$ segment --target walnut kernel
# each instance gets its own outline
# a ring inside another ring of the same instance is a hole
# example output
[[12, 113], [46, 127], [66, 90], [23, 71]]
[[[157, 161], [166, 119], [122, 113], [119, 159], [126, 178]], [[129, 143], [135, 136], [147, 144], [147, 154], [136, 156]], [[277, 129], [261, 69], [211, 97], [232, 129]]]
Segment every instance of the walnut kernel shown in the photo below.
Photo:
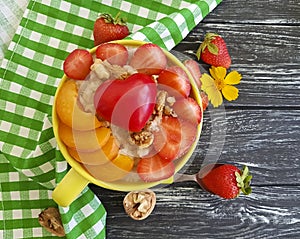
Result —
[[48, 231], [59, 237], [61, 237], [65, 236], [65, 232], [63, 227], [61, 219], [60, 214], [57, 208], [52, 207], [48, 207], [50, 208], [47, 208], [40, 213], [38, 217], [38, 220], [41, 226], [42, 226]]
[[137, 191], [133, 191], [128, 193], [125, 197], [123, 201], [123, 205], [126, 213], [132, 218], [135, 220], [142, 220], [146, 218], [150, 215], [154, 208], [156, 203], [156, 196], [154, 192], [148, 189], [149, 190]]

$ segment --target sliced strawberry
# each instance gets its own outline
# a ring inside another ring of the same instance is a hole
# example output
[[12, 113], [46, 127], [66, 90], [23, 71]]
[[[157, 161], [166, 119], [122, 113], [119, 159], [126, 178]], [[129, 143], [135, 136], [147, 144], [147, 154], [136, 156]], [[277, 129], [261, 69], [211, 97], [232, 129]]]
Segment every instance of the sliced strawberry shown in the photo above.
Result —
[[[175, 95], [175, 97], [188, 97], [190, 93], [191, 87], [189, 80], [176, 72], [165, 69], [160, 73], [158, 78], [157, 81], [160, 85], [160, 87], [161, 87], [168, 91], [171, 95]], [[171, 89], [175, 90], [173, 92], [169, 92], [173, 90]]]
[[181, 139], [180, 150], [178, 154], [178, 157], [180, 157], [184, 155], [189, 150], [191, 146], [195, 141], [197, 133], [197, 126], [194, 124], [188, 121], [180, 120], [181, 124], [181, 129], [182, 135]]
[[174, 103], [173, 108], [175, 112], [178, 116], [180, 118], [188, 121], [196, 125], [200, 123], [202, 116], [202, 114], [201, 109], [199, 105], [193, 98], [189, 97], [187, 98], [183, 98], [178, 100]]
[[167, 59], [162, 49], [156, 45], [152, 43], [147, 43], [137, 48], [132, 57], [129, 64], [130, 65], [134, 68], [138, 70], [138, 72], [143, 73], [150, 75], [155, 75], [160, 73], [167, 65]]
[[115, 43], [103, 43], [98, 46], [96, 50], [96, 56], [97, 58], [103, 60], [101, 61], [107, 60], [110, 64], [114, 65], [118, 65], [123, 66], [127, 63], [128, 57], [128, 52], [125, 46]]
[[90, 68], [93, 63], [93, 58], [89, 51], [82, 49], [75, 49], [75, 50], [71, 52], [65, 60], [63, 64], [63, 68], [64, 72], [69, 78], [77, 80], [84, 80], [89, 73], [90, 72]]
[[153, 182], [158, 181], [169, 178], [173, 175], [175, 171], [175, 167], [173, 162], [169, 162], [168, 160], [164, 160], [157, 155], [155, 155], [149, 158], [142, 158], [138, 163], [137, 168], [137, 172], [139, 176], [143, 181], [148, 182]]
[[177, 74], [185, 79], [187, 80], [185, 81], [189, 81], [189, 79], [187, 73], [183, 70], [184, 69], [178, 66], [171, 66], [166, 69], [167, 70], [168, 70]]
[[208, 106], [209, 103], [208, 96], [205, 92], [201, 91], [200, 94], [202, 101], [202, 106], [204, 112]]
[[201, 83], [200, 79], [202, 74], [201, 73], [198, 63], [195, 60], [191, 59], [187, 59], [189, 60], [185, 60], [183, 63], [185, 66], [190, 72], [193, 77], [193, 78], [195, 82], [199, 89], [200, 87], [201, 89]]
[[171, 161], [177, 158], [178, 154], [179, 154], [182, 135], [180, 122], [178, 118], [173, 117], [163, 116], [159, 131], [154, 132], [154, 142], [153, 142], [155, 150], [157, 151], [160, 157], [166, 160]]
[[180, 120], [179, 118], [164, 116], [160, 126], [160, 130], [154, 133], [154, 149], [158, 152], [157, 154], [163, 159], [167, 161], [172, 161], [178, 158], [187, 152], [190, 147], [195, 140], [197, 132], [197, 125], [191, 123], [191, 122], [184, 120]]

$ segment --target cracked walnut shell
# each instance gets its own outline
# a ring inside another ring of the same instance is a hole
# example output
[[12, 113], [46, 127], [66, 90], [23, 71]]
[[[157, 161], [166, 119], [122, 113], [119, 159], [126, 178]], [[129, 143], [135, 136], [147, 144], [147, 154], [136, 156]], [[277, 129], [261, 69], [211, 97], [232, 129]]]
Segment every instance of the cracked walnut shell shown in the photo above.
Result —
[[132, 218], [135, 220], [142, 220], [146, 218], [150, 215], [154, 208], [156, 203], [156, 196], [154, 192], [148, 189], [149, 190], [137, 191], [133, 191], [128, 193], [125, 197], [123, 201], [123, 205], [126, 213]]
[[59, 237], [61, 237], [65, 236], [65, 232], [63, 227], [61, 219], [60, 214], [57, 208], [52, 207], [48, 207], [50, 208], [47, 208], [40, 213], [38, 217], [38, 220], [41, 226], [42, 226], [48, 231]]

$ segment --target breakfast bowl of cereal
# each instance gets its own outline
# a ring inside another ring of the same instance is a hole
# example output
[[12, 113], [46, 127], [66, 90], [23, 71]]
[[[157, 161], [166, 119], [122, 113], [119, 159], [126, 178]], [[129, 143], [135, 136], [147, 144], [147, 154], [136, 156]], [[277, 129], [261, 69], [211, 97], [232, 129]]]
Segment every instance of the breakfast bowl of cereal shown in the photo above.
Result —
[[64, 75], [58, 87], [55, 95], [52, 113], [53, 130], [59, 149], [71, 168], [53, 192], [53, 198], [60, 206], [67, 206], [78, 196], [85, 186], [91, 183], [107, 189], [122, 191], [131, 191], [147, 189], [165, 183], [172, 182], [173, 177], [189, 160], [195, 149], [200, 136], [202, 125], [202, 104], [198, 88], [191, 74], [183, 64], [172, 54], [154, 44], [135, 40], [120, 40], [101, 44], [90, 50], [76, 49], [67, 57], [64, 63]]

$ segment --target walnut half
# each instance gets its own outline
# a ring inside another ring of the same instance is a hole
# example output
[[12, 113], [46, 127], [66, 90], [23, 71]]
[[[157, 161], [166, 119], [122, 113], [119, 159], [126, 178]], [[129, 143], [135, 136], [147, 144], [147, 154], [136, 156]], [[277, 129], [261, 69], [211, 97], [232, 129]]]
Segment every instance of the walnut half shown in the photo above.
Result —
[[57, 236], [61, 237], [65, 236], [65, 232], [63, 227], [61, 219], [60, 214], [57, 208], [51, 207], [49, 207], [42, 211], [39, 215], [38, 220], [41, 226], [42, 226], [48, 231], [52, 233]]
[[156, 203], [156, 196], [154, 192], [148, 189], [147, 190], [139, 191], [133, 191], [128, 193], [125, 197], [123, 201], [124, 208], [126, 213], [132, 218], [136, 220], [142, 220], [146, 218], [150, 215], [154, 208]]

